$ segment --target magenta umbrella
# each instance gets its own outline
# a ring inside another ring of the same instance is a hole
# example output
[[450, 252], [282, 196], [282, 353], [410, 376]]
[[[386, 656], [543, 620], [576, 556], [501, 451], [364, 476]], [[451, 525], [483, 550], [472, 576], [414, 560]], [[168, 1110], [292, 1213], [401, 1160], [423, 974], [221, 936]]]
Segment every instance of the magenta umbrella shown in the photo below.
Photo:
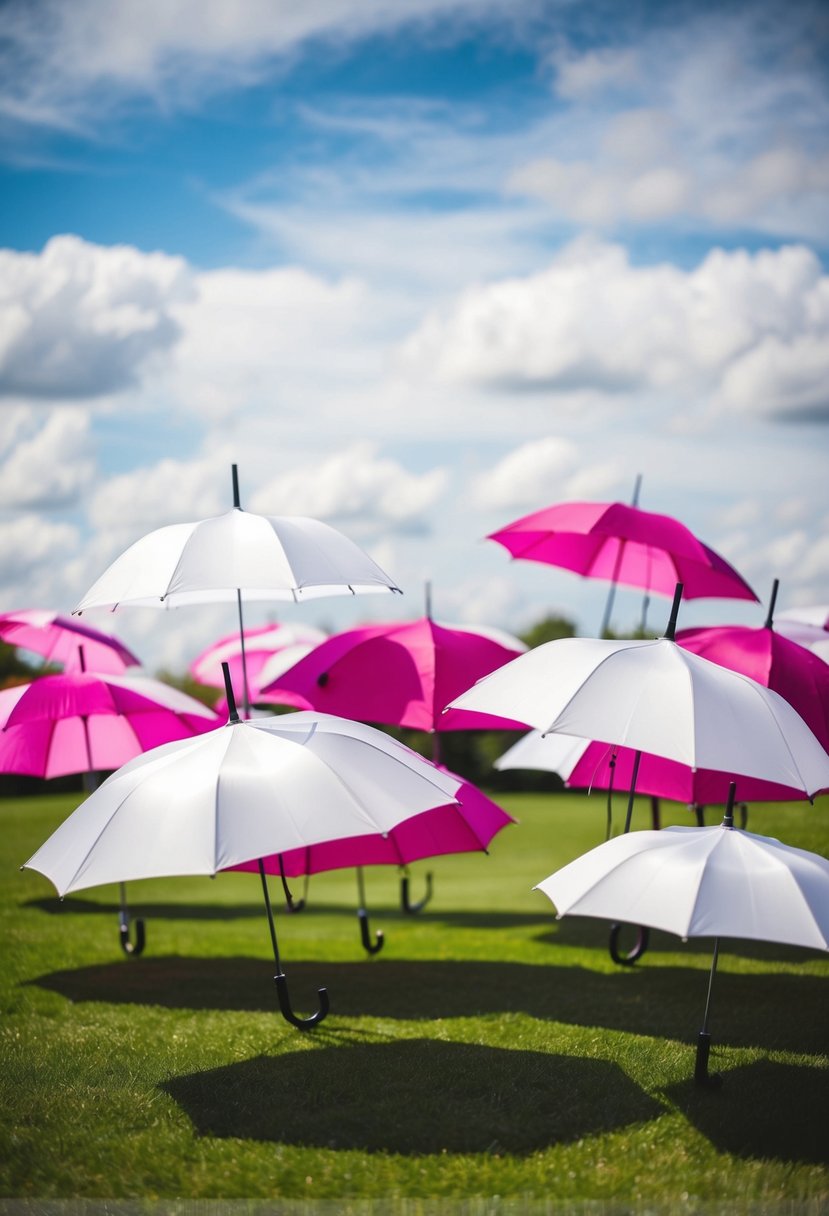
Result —
[[[427, 615], [414, 621], [370, 625], [336, 634], [319, 645], [260, 692], [260, 699], [330, 713], [358, 720], [425, 731], [432, 734], [434, 763], [439, 761], [439, 731], [471, 729], [526, 729], [522, 722], [458, 710], [441, 713], [449, 701], [476, 681], [528, 649], [519, 639], [504, 631], [478, 626], [437, 624], [429, 614], [427, 593]], [[414, 913], [423, 908], [431, 896], [431, 875], [427, 875], [426, 897], [415, 903], [410, 902], [407, 879], [400, 884], [403, 910]]]
[[502, 631], [463, 625], [440, 625], [428, 615], [413, 621], [370, 625], [338, 633], [322, 643], [261, 691], [262, 698], [309, 708], [369, 722], [410, 728], [431, 732], [471, 729], [525, 729], [525, 723], [453, 709], [442, 715], [443, 708], [470, 685], [528, 649], [520, 640]]
[[613, 591], [618, 583], [671, 597], [678, 582], [683, 583], [685, 599], [712, 597], [758, 600], [753, 590], [727, 561], [705, 544], [676, 519], [622, 503], [572, 502], [553, 505], [514, 521], [486, 537], [504, 546], [512, 557], [565, 568], [584, 577], [610, 580], [612, 587], [600, 633], [604, 635], [609, 623]]
[[[92, 673], [81, 670], [40, 677], [36, 681], [0, 691], [0, 772], [48, 778], [117, 769], [132, 758], [163, 743], [188, 738], [216, 728], [222, 721], [210, 708], [178, 690], [148, 677]], [[146, 942], [143, 921], [136, 920], [136, 942], [131, 942], [125, 890], [122, 883], [119, 931], [122, 946], [127, 954], [140, 954]]]
[[[32, 609], [9, 612], [0, 615], [0, 638], [8, 644], [43, 656], [46, 663], [61, 664], [65, 671], [81, 670], [82, 665], [88, 671], [117, 674], [132, 666], [140, 666], [140, 660], [117, 638], [70, 617], [66, 617], [49, 610]], [[84, 651], [82, 664], [79, 647]]]
[[[356, 867], [359, 899], [358, 915], [363, 946], [371, 954], [377, 953], [383, 945], [383, 931], [378, 930], [372, 943], [366, 906], [362, 868], [371, 865], [393, 865], [404, 868], [411, 863], [435, 856], [476, 851], [487, 851], [493, 837], [515, 819], [473, 785], [442, 766], [439, 771], [462, 783], [456, 794], [460, 805], [450, 804], [423, 812], [397, 825], [386, 834], [372, 834], [324, 842], [269, 856], [263, 859], [266, 872], [281, 876], [288, 906], [296, 911], [305, 901], [294, 901], [287, 885], [287, 879], [345, 868]], [[236, 870], [256, 871], [260, 862], [256, 861], [231, 867]], [[404, 884], [402, 898], [404, 911], [411, 911]], [[431, 891], [431, 875], [427, 888]]]
[[256, 628], [245, 629], [241, 636], [238, 630], [219, 639], [203, 650], [190, 664], [189, 671], [199, 683], [224, 690], [223, 663], [227, 663], [234, 688], [248, 689], [251, 702], [258, 699], [262, 674], [276, 654], [296, 652], [300, 646], [303, 654], [324, 640], [327, 636], [322, 630], [303, 624], [270, 623]]

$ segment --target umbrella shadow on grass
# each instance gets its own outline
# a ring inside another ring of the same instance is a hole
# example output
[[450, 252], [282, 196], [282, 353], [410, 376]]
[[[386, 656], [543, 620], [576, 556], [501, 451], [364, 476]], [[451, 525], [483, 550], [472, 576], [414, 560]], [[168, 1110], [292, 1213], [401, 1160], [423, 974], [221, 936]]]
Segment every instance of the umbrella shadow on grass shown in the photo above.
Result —
[[200, 1134], [307, 1146], [414, 1155], [446, 1152], [526, 1155], [559, 1142], [568, 1142], [656, 1118], [665, 1110], [612, 1062], [427, 1039], [410, 1039], [384, 1043], [330, 1047], [257, 1058], [172, 1079], [160, 1085], [183, 1108]]
[[729, 1071], [723, 1088], [714, 1097], [688, 1081], [666, 1089], [663, 1094], [680, 1108], [690, 1122], [722, 1153], [755, 1160], [768, 1159], [816, 1164], [829, 1164], [829, 1139], [826, 1131], [829, 1114], [829, 1070], [803, 1067], [766, 1060], [761, 1060]]
[[[540, 1019], [689, 1041], [699, 1031], [708, 983], [707, 970], [677, 967], [621, 968], [607, 974], [577, 967], [545, 967], [516, 963], [378, 960], [353, 963], [331, 962], [285, 963], [294, 1004], [300, 1010], [316, 1008], [316, 987], [329, 987], [332, 1014], [341, 1017], [385, 1017], [412, 1020], [522, 1012]], [[152, 1005], [174, 1008], [277, 1012], [272, 961], [241, 958], [146, 957], [49, 973], [29, 982], [73, 1000]], [[824, 977], [789, 974], [737, 974], [723, 970], [717, 973], [710, 1028], [717, 1044], [814, 1053], [829, 1051], [825, 1004], [829, 983]]]
[[[229, 920], [262, 918], [263, 902], [228, 904], [154, 902], [131, 899], [129, 903], [131, 915], [151, 919], [180, 920]], [[542, 924], [549, 919], [549, 914], [543, 910], [539, 914], [500, 912], [453, 912], [427, 911], [417, 914], [417, 921], [434, 925], [445, 924], [459, 927], [480, 928], [515, 928]], [[117, 917], [120, 907], [118, 903], [87, 900], [70, 896], [63, 899], [46, 897], [26, 901], [21, 907], [36, 909], [51, 914], [104, 914]], [[311, 897], [302, 910], [303, 918], [340, 914], [356, 916], [357, 898], [351, 903], [315, 903]], [[379, 902], [371, 906], [372, 914], [404, 924], [412, 919], [398, 908]], [[290, 879], [289, 884], [295, 896], [302, 897], [302, 879]], [[283, 909], [278, 899], [275, 904], [278, 913]]]

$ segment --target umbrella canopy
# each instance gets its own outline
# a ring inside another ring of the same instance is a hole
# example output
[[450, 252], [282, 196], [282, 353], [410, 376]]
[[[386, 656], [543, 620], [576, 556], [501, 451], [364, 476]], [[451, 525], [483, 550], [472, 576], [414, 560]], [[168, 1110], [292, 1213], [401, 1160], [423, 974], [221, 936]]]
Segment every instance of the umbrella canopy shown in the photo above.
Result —
[[505, 547], [512, 557], [562, 567], [588, 578], [597, 578], [670, 596], [679, 580], [684, 584], [686, 598], [715, 597], [757, 600], [754, 591], [732, 566], [676, 519], [622, 503], [574, 502], [554, 505], [516, 520], [487, 537]]
[[242, 687], [243, 675], [243, 662], [242, 649], [244, 645], [244, 664], [252, 695], [257, 691], [261, 682], [259, 677], [272, 658], [285, 652], [294, 654], [300, 646], [303, 654], [328, 637], [323, 631], [310, 625], [277, 623], [245, 629], [243, 639], [238, 631], [220, 638], [205, 649], [190, 663], [189, 671], [199, 683], [224, 689], [222, 662], [228, 664], [234, 687]]
[[0, 691], [0, 771], [49, 778], [78, 773], [114, 769], [152, 748], [169, 741], [187, 739], [215, 729], [221, 721], [212, 709], [180, 691], [150, 677], [72, 671], [42, 677], [33, 682]]
[[[325, 841], [263, 858], [267, 873], [296, 877], [338, 869], [372, 865], [406, 866], [417, 861], [441, 855], [486, 850], [494, 836], [515, 819], [473, 785], [442, 766], [436, 766], [437, 770], [457, 785], [456, 802], [433, 808], [406, 819], [385, 833], [364, 834], [343, 839]], [[256, 862], [247, 862], [232, 868], [243, 870], [256, 870]]]
[[114, 610], [124, 605], [171, 607], [237, 599], [240, 588], [248, 600], [304, 600], [333, 595], [379, 592], [401, 592], [395, 583], [356, 544], [328, 524], [308, 517], [272, 517], [254, 514], [235, 507], [223, 515], [199, 521], [166, 526], [146, 534], [119, 556], [90, 588], [73, 610], [76, 615], [94, 607]]
[[454, 800], [460, 781], [441, 772], [419, 755], [372, 727], [326, 715], [300, 712], [271, 719], [233, 722], [200, 737], [168, 743], [130, 761], [108, 778], [56, 831], [25, 865], [47, 876], [60, 895], [105, 883], [166, 876], [212, 874], [237, 864], [329, 840], [389, 831], [407, 817]]
[[709, 827], [668, 827], [658, 831], [637, 831], [605, 841], [536, 885], [554, 904], [559, 915], [583, 915], [646, 925], [687, 938], [697, 936], [745, 938], [829, 950], [829, 859], [735, 827]]
[[791, 619], [781, 615], [775, 622], [775, 627], [778, 632], [790, 640], [807, 649], [825, 663], [829, 663], [829, 630], [819, 626]]
[[508, 662], [527, 649], [519, 639], [501, 631], [466, 625], [442, 625], [427, 616], [413, 621], [371, 625], [339, 633], [325, 641], [262, 690], [264, 696], [277, 701], [283, 694], [300, 699], [315, 709], [367, 721], [407, 727], [427, 731], [498, 728], [521, 728], [519, 723], [461, 713], [441, 714], [445, 706], [473, 681]]
[[[496, 770], [531, 769], [557, 773], [568, 787], [577, 789], [622, 790], [630, 787], [636, 762], [636, 750], [558, 734], [544, 734], [540, 731], [530, 731], [494, 762]], [[693, 767], [649, 753], [641, 753], [635, 786], [640, 793], [700, 807], [725, 804], [734, 774]], [[804, 790], [741, 775], [739, 782], [741, 802], [798, 800], [809, 797]]]
[[829, 756], [798, 713], [782, 697], [748, 677], [703, 659], [666, 638], [653, 641], [614, 641], [568, 637], [541, 645], [487, 676], [450, 704], [454, 708], [517, 718], [544, 732], [556, 732], [653, 753], [689, 766], [762, 779], [801, 790], [809, 796], [829, 786]]
[[829, 632], [829, 605], [815, 605], [809, 607], [790, 609], [777, 615], [777, 621], [789, 621], [813, 626]]
[[46, 663], [60, 664], [66, 671], [83, 670], [117, 674], [132, 666], [140, 666], [140, 660], [116, 637], [74, 619], [49, 610], [31, 609], [0, 614], [0, 638], [8, 644], [43, 656]]

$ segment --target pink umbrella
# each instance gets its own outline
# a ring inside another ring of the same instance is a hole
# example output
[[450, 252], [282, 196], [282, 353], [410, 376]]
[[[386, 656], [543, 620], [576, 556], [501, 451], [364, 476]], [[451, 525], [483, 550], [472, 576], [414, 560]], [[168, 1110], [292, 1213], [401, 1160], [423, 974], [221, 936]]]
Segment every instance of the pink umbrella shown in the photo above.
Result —
[[526, 729], [524, 724], [497, 717], [452, 710], [442, 715], [443, 708], [470, 685], [528, 649], [520, 640], [502, 631], [463, 625], [442, 626], [427, 616], [413, 621], [371, 625], [342, 632], [324, 641], [298, 663], [261, 690], [264, 698], [361, 720], [433, 732], [472, 729]]
[[[414, 621], [371, 625], [339, 633], [323, 642], [259, 693], [262, 699], [365, 721], [426, 731], [433, 735], [433, 761], [439, 761], [438, 731], [472, 729], [526, 729], [523, 723], [497, 717], [455, 710], [442, 714], [443, 706], [471, 684], [528, 649], [517, 637], [499, 630], [471, 625], [439, 625], [429, 615], [427, 594], [427, 615]], [[407, 879], [401, 883], [401, 902], [405, 911], [416, 913], [427, 903], [431, 893], [431, 875], [427, 875], [427, 893], [418, 903], [410, 903]]]
[[225, 689], [221, 663], [227, 662], [234, 688], [243, 689], [246, 674], [252, 699], [257, 700], [260, 674], [274, 655], [299, 646], [309, 649], [323, 641], [327, 635], [321, 630], [308, 625], [273, 623], [246, 630], [242, 639], [238, 631], [220, 638], [200, 653], [191, 663], [189, 669], [196, 680], [205, 685]]
[[565, 568], [585, 577], [610, 580], [612, 587], [600, 633], [604, 635], [609, 623], [613, 592], [617, 583], [642, 589], [648, 594], [673, 595], [677, 582], [683, 583], [685, 599], [715, 597], [757, 600], [755, 593], [733, 567], [676, 519], [621, 503], [572, 502], [554, 505], [516, 520], [486, 537], [504, 546], [512, 557]]
[[[287, 879], [319, 873], [337, 869], [354, 867], [357, 871], [359, 901], [358, 914], [363, 945], [370, 954], [377, 953], [383, 945], [383, 932], [378, 930], [372, 943], [368, 922], [362, 868], [371, 865], [394, 865], [406, 868], [410, 863], [434, 856], [475, 851], [486, 851], [495, 835], [514, 819], [472, 784], [439, 765], [439, 770], [462, 783], [456, 795], [460, 805], [449, 804], [423, 812], [403, 822], [384, 835], [373, 834], [326, 842], [292, 850], [264, 858], [266, 873], [280, 875], [289, 907], [296, 911], [303, 904], [294, 900], [287, 886]], [[260, 862], [252, 861], [231, 868], [246, 871], [257, 871]], [[405, 911], [411, 911], [404, 885], [402, 902]], [[431, 875], [427, 890], [431, 892]]]
[[52, 611], [33, 609], [10, 612], [0, 615], [0, 638], [9, 644], [43, 656], [46, 662], [61, 664], [66, 671], [80, 670], [81, 666], [79, 647], [83, 647], [83, 663], [86, 670], [116, 674], [124, 671], [127, 667], [140, 665], [140, 661], [125, 645], [112, 635], [94, 628], [71, 617], [62, 616]]
[[[33, 682], [0, 691], [0, 772], [51, 778], [66, 775], [116, 769], [134, 757], [161, 744], [214, 730], [222, 721], [211, 709], [176, 689], [148, 677], [85, 672], [81, 670], [44, 676]], [[122, 883], [119, 931], [122, 946], [127, 954], [140, 954], [145, 944], [144, 921], [136, 920], [136, 944], [130, 940], [130, 922]]]

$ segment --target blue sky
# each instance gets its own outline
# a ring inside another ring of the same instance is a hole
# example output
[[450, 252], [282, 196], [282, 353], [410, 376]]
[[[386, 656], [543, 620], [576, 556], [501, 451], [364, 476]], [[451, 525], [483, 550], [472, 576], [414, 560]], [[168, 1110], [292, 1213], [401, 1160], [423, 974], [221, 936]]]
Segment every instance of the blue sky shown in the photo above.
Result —
[[[780, 606], [829, 602], [829, 495], [826, 476], [829, 366], [829, 17], [821, 4], [559, 3], [531, 0], [159, 0], [113, 5], [100, 0], [6, 0], [0, 7], [0, 577], [5, 607], [73, 607], [111, 558], [151, 527], [217, 513], [229, 505], [230, 463], [238, 462], [246, 506], [269, 514], [300, 513], [326, 518], [367, 548], [407, 592], [402, 600], [334, 601], [273, 612], [337, 628], [368, 617], [420, 615], [425, 580], [431, 580], [436, 616], [521, 629], [548, 611], [566, 612], [588, 634], [599, 624], [606, 588], [559, 571], [513, 562], [484, 536], [512, 518], [563, 499], [627, 499], [640, 472], [643, 507], [677, 516], [735, 565], [765, 600], [774, 577], [781, 578]], [[198, 613], [121, 612], [113, 623], [148, 663], [179, 667], [232, 620], [214, 607]], [[762, 622], [762, 609], [721, 600], [689, 603], [685, 623]], [[635, 624], [639, 597], [620, 592], [615, 623]]]

